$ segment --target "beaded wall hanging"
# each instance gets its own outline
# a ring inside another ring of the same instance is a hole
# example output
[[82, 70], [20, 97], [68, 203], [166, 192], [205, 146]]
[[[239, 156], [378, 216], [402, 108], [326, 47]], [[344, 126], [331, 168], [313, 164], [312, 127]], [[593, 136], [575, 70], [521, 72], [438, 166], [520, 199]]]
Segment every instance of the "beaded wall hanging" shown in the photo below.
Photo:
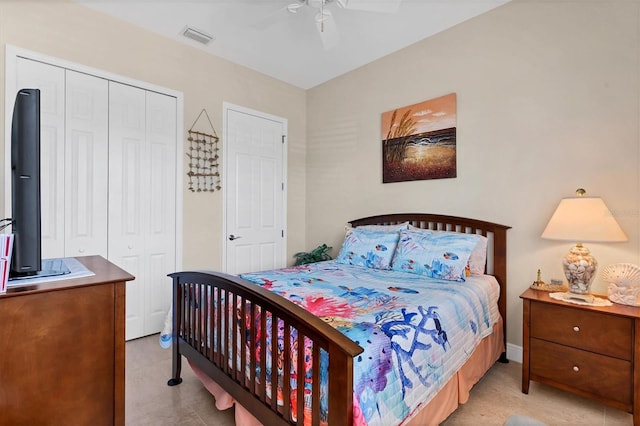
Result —
[[[200, 113], [188, 132], [188, 146], [189, 170], [187, 173], [189, 180], [189, 190], [193, 192], [212, 192], [221, 190], [221, 184], [219, 168], [219, 148], [218, 144], [219, 140], [208, 114], [204, 108]], [[212, 134], [194, 129], [204, 112], [212, 132]]]

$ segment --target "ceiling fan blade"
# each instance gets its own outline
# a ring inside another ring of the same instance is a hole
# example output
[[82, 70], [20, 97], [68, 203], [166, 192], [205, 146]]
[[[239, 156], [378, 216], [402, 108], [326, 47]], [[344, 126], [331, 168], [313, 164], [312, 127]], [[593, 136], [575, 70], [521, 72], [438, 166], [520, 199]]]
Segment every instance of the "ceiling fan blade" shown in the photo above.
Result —
[[345, 9], [387, 13], [394, 13], [398, 11], [401, 0], [336, 0], [337, 5]]
[[315, 18], [317, 27], [319, 32], [324, 49], [329, 50], [337, 46], [340, 40], [338, 28], [332, 15], [327, 9], [318, 13]]
[[288, 5], [285, 5], [280, 7], [274, 11], [269, 13], [256, 21], [250, 24], [250, 26], [259, 30], [263, 30], [268, 28], [274, 25], [286, 17], [290, 13], [287, 9]]

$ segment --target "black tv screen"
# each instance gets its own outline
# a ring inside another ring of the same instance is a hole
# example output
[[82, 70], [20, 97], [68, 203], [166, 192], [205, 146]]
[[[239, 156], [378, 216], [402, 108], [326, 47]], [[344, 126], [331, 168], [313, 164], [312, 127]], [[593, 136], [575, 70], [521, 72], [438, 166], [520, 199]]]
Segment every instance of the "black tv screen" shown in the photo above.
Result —
[[38, 274], [42, 267], [41, 250], [41, 201], [40, 168], [40, 89], [21, 89], [17, 93], [13, 111], [11, 141], [11, 181], [12, 231], [14, 235], [14, 244], [11, 263], [10, 277], [20, 277]]

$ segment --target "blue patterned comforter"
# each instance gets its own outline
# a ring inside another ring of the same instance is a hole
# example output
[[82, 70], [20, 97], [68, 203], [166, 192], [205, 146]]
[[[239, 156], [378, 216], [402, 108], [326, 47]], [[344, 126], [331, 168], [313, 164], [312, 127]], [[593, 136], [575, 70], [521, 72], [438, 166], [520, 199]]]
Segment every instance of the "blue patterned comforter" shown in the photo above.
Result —
[[382, 425], [396, 425], [408, 420], [417, 409], [429, 402], [441, 388], [467, 360], [480, 340], [490, 334], [499, 317], [497, 306], [499, 288], [494, 276], [468, 276], [465, 282], [439, 280], [410, 273], [366, 268], [328, 261], [309, 265], [240, 275], [245, 279], [255, 283], [296, 303], [315, 315], [323, 318], [365, 349], [354, 361], [354, 410], [355, 424]]

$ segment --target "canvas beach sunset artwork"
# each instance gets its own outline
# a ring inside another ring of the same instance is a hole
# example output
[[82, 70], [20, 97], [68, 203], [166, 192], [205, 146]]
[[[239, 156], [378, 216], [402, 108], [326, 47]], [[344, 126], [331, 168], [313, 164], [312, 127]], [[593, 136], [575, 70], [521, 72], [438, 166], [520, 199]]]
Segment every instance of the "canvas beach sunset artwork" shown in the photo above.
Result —
[[448, 178], [454, 178], [457, 174], [456, 147], [456, 94], [453, 93], [436, 98], [383, 113], [381, 121], [382, 126], [383, 183]]

